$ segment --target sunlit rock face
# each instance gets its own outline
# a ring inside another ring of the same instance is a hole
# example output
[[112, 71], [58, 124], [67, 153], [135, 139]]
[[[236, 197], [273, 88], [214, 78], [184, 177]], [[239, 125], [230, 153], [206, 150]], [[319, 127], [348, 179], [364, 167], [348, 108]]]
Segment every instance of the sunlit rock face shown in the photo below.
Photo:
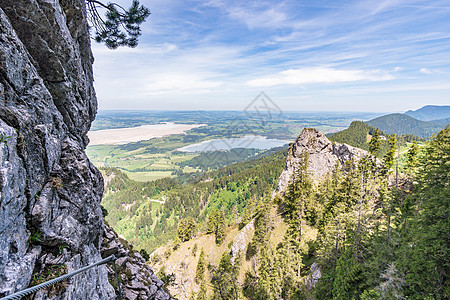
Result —
[[[63, 266], [69, 272], [102, 259], [100, 249], [104, 228], [100, 203], [103, 191], [103, 180], [99, 172], [88, 159], [84, 151], [88, 141], [86, 136], [97, 110], [97, 102], [93, 86], [92, 57], [84, 0], [0, 0], [0, 263], [0, 297], [28, 287], [34, 274], [42, 274], [51, 265]], [[115, 291], [109, 282], [106, 265], [92, 269], [67, 281], [62, 288], [37, 292], [35, 299], [114, 299]]]
[[298, 137], [294, 143], [290, 146], [286, 162], [286, 166], [279, 178], [277, 185], [276, 192], [283, 194], [286, 190], [302, 160], [302, 156], [306, 153], [308, 156], [308, 173], [313, 181], [317, 184], [330, 172], [334, 169], [337, 164], [344, 165], [345, 161], [352, 159], [356, 161], [369, 154], [367, 151], [344, 144], [330, 142], [325, 135], [316, 129], [309, 128], [305, 128]]

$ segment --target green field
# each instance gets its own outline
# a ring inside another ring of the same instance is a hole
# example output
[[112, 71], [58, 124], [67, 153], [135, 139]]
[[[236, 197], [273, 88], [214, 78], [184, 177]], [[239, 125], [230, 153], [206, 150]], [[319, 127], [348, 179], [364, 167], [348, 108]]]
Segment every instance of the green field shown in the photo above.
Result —
[[208, 124], [205, 126], [189, 130], [185, 133], [120, 145], [103, 145], [87, 146], [86, 153], [96, 167], [114, 167], [123, 171], [131, 178], [138, 181], [150, 181], [166, 177], [177, 177], [219, 168], [240, 161], [255, 158], [263, 154], [258, 151], [247, 149], [240, 152], [237, 158], [234, 152], [225, 157], [219, 152], [220, 161], [211, 162], [203, 155], [176, 151], [178, 148], [208, 140], [229, 137], [240, 137], [250, 134], [283, 140], [294, 141], [304, 127], [314, 127], [325, 133], [330, 133], [345, 129], [353, 119], [358, 118], [362, 119], [372, 117], [373, 115], [349, 113], [298, 113], [290, 112], [276, 118], [262, 121], [251, 119], [243, 112], [153, 112], [149, 111], [135, 112], [100, 112], [91, 130], [131, 127], [148, 124], [159, 124], [163, 122], [171, 122], [189, 124]]
[[166, 177], [174, 177], [177, 172], [189, 173], [198, 171], [195, 167], [181, 166], [180, 163], [190, 160], [199, 154], [183, 153], [175, 150], [183, 146], [191, 144], [193, 139], [202, 141], [209, 138], [204, 135], [196, 135], [194, 139], [191, 135], [172, 135], [174, 136], [153, 139], [139, 142], [122, 145], [101, 145], [89, 146], [86, 151], [87, 154], [96, 167], [114, 167], [123, 171], [131, 178], [138, 181], [149, 181]]

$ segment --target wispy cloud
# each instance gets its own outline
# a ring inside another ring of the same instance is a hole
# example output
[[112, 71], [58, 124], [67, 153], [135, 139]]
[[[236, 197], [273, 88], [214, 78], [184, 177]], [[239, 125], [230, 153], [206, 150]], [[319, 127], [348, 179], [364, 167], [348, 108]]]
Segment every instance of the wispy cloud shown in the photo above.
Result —
[[329, 68], [307, 68], [303, 69], [292, 69], [280, 72], [275, 76], [254, 79], [247, 82], [249, 86], [262, 87], [281, 85], [299, 85], [306, 84], [329, 83], [350, 82], [366, 80], [367, 81], [385, 81], [394, 79], [394, 76], [386, 72], [378, 70], [369, 71], [357, 70], [341, 70]]
[[230, 1], [214, 0], [206, 3], [205, 6], [217, 7], [226, 12], [229, 18], [247, 25], [249, 29], [274, 27], [272, 28], [289, 27], [288, 17], [284, 10], [283, 2], [275, 4], [273, 2], [261, 1]]
[[149, 94], [174, 93], [182, 92], [197, 93], [202, 93], [209, 92], [213, 88], [217, 88], [224, 83], [220, 81], [213, 81], [206, 78], [198, 77], [197, 75], [178, 73], [169, 73], [167, 74], [160, 74], [156, 80], [150, 81], [146, 84], [144, 90], [149, 92]]
[[[207, 2], [198, 0], [140, 0], [153, 11], [148, 22], [144, 24], [139, 46], [133, 49], [121, 48], [113, 52], [96, 44], [93, 48], [95, 59], [94, 76], [100, 108], [106, 108], [188, 109], [194, 101], [198, 107], [240, 109], [243, 105], [238, 102], [250, 99], [263, 89], [274, 97], [279, 97], [287, 107], [295, 109], [295, 99], [307, 95], [322, 95], [316, 105], [333, 110], [335, 90], [341, 94], [339, 103], [346, 101], [345, 94], [351, 95], [351, 91], [359, 91], [351, 97], [359, 97], [358, 106], [349, 105], [357, 110], [363, 110], [368, 99], [377, 103], [397, 101], [411, 97], [418, 99], [417, 87], [421, 87], [440, 101], [450, 98], [449, 89], [428, 90], [424, 87], [442, 87], [443, 82], [448, 81], [450, 44], [450, 12], [448, 0], [427, 1], [423, 0], [385, 0], [375, 3], [370, 0], [345, 0], [336, 5], [326, 0], [316, 0], [310, 3], [295, 0], [271, 1], [211, 0]], [[386, 91], [381, 101], [375, 95], [381, 90]], [[409, 101], [398, 103], [408, 109]], [[424, 104], [431, 99], [423, 96]], [[128, 5], [129, 0], [121, 0]]]
[[432, 74], [433, 72], [433, 71], [427, 68], [421, 68], [420, 71], [421, 73], [428, 74]]

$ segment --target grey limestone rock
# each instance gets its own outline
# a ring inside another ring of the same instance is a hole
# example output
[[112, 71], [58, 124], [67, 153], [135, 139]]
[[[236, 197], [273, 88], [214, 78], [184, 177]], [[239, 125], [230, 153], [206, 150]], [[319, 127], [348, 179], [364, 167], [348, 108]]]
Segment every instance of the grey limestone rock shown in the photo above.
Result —
[[[0, 266], [0, 295], [5, 295], [26, 288], [30, 283], [33, 273], [38, 274], [48, 265], [45, 258], [50, 253], [57, 255], [60, 249], [66, 249], [65, 255], [59, 256], [59, 264], [69, 272], [102, 259], [99, 250], [103, 228], [103, 221], [99, 205], [103, 190], [103, 182], [100, 174], [89, 161], [84, 152], [87, 142], [86, 134], [96, 113], [96, 100], [92, 82], [92, 56], [89, 45], [81, 37], [89, 38], [86, 20], [75, 13], [84, 9], [84, 1], [61, 1], [1, 0], [0, 8], [0, 131], [5, 140], [0, 146], [1, 185]], [[44, 290], [36, 294], [36, 298], [51, 299], [110, 299], [115, 293], [108, 280], [106, 267], [102, 266], [89, 271], [70, 280], [59, 293], [50, 295]], [[70, 30], [75, 25], [79, 31]]]
[[[29, 286], [34, 274], [42, 274], [50, 266], [59, 266], [69, 272], [101, 260], [101, 249], [104, 227], [100, 203], [103, 192], [103, 180], [100, 173], [87, 158], [84, 150], [88, 143], [87, 133], [97, 111], [97, 102], [93, 85], [92, 56], [84, 0], [0, 0], [0, 243], [0, 297], [23, 289]], [[108, 268], [100, 265], [65, 282], [57, 291], [43, 290], [35, 294], [35, 299], [114, 299], [115, 291], [108, 279]], [[121, 256], [128, 254], [119, 240], [114, 251], [122, 249]], [[153, 295], [164, 292], [157, 288]]]
[[243, 227], [238, 235], [233, 239], [233, 243], [231, 247], [231, 255], [232, 253], [231, 261], [233, 265], [236, 259], [240, 254], [242, 258], [242, 256], [246, 254], [245, 253], [246, 249], [251, 241], [252, 240], [255, 228], [254, 225], [254, 219], [247, 224], [247, 225]]
[[[132, 250], [132, 246], [124, 240], [119, 239], [118, 235], [113, 229], [108, 226], [105, 226], [105, 232], [101, 250], [103, 258], [113, 254], [117, 257], [116, 264], [118, 274], [121, 279], [121, 286], [126, 299], [171, 299], [170, 295], [165, 292], [162, 287], [163, 282], [157, 278], [152, 269], [146, 264], [145, 259], [141, 256], [139, 252]], [[115, 274], [112, 266], [108, 266], [108, 273], [111, 280], [115, 280]], [[111, 252], [113, 248], [115, 252]]]
[[312, 290], [320, 279], [322, 275], [320, 266], [315, 262], [311, 265], [310, 269], [310, 273], [305, 282], [307, 288]]
[[279, 178], [275, 192], [282, 194], [284, 193], [299, 165], [303, 153], [308, 153], [308, 172], [312, 179], [317, 185], [326, 175], [332, 171], [336, 164], [344, 165], [345, 161], [352, 159], [356, 161], [369, 154], [367, 151], [345, 144], [333, 143], [327, 139], [325, 135], [316, 129], [309, 128], [305, 128], [298, 137], [294, 143], [290, 146], [286, 162], [286, 166]]

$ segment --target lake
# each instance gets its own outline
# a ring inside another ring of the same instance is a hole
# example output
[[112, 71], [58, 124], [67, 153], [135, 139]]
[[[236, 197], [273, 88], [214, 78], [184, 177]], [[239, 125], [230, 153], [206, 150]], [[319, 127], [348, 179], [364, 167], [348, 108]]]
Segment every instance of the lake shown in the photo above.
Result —
[[276, 139], [269, 139], [262, 136], [248, 135], [240, 138], [217, 139], [206, 141], [199, 143], [193, 144], [177, 149], [178, 151], [187, 152], [204, 152], [220, 150], [229, 150], [237, 148], [258, 149], [266, 150], [285, 145], [286, 145], [290, 142]]
[[97, 145], [118, 145], [161, 137], [171, 135], [184, 133], [189, 130], [198, 127], [205, 126], [205, 124], [176, 124], [172, 122], [166, 122], [161, 124], [149, 125], [144, 125], [136, 127], [101, 130], [95, 131], [91, 131], [87, 134], [90, 140], [89, 146]]

